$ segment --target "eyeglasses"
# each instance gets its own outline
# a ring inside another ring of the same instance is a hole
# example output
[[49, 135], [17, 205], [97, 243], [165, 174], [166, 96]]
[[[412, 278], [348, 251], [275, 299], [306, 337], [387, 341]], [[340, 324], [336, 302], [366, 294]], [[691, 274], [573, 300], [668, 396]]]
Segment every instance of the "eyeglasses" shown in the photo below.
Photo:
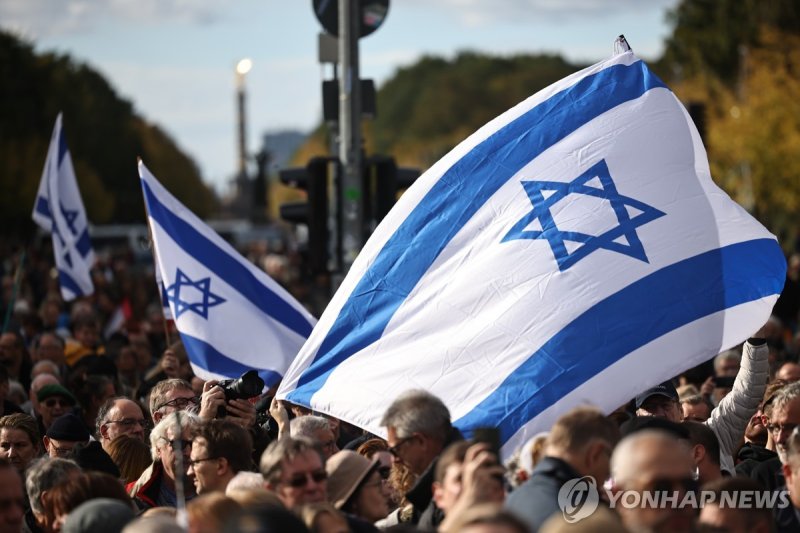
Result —
[[177, 446], [179, 442], [182, 450], [190, 449], [192, 445], [193, 440], [187, 440], [179, 439], [171, 440], [161, 437], [161, 439], [167, 441], [173, 451], [176, 451]]
[[72, 448], [58, 447], [52, 446], [51, 449], [55, 452], [56, 456], [61, 457], [65, 457], [69, 456], [72, 451]]
[[395, 445], [388, 448], [387, 451], [395, 457], [399, 458], [399, 449], [405, 444], [416, 437], [412, 434], [411, 436], [400, 439]]
[[210, 457], [206, 458], [202, 458], [198, 459], [190, 460], [186, 462], [187, 466], [187, 468], [189, 467], [196, 468], [197, 465], [203, 462], [214, 460], [218, 459], [218, 457]]
[[195, 396], [190, 398], [182, 397], [171, 400], [163, 403], [154, 410], [157, 411], [165, 407], [172, 407], [178, 410], [184, 410], [188, 405], [195, 406], [200, 403], [200, 397]]
[[144, 419], [137, 419], [127, 418], [120, 420], [110, 420], [106, 422], [108, 424], [115, 423], [120, 425], [126, 428], [130, 428], [136, 425], [138, 425], [144, 429], [149, 427], [148, 421]]
[[66, 399], [60, 398], [52, 398], [52, 397], [45, 400], [44, 403], [48, 408], [54, 408], [57, 404], [61, 407], [69, 407], [73, 403]]
[[776, 436], [783, 432], [790, 433], [796, 428], [798, 427], [798, 424], [787, 423], [789, 424], [768, 424], [766, 427], [769, 432]]
[[327, 473], [323, 470], [317, 470], [312, 472], [295, 474], [286, 484], [297, 489], [305, 487], [310, 479], [315, 483], [321, 483], [327, 479]]

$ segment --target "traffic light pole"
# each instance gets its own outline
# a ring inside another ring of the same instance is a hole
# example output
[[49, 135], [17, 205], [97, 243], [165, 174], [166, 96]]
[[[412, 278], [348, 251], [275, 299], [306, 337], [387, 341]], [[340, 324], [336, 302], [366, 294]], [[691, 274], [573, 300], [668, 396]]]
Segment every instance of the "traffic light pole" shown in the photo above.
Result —
[[358, 16], [360, 11], [358, 0], [338, 0], [339, 28], [339, 59], [340, 65], [339, 88], [340, 101], [339, 110], [339, 155], [342, 166], [340, 194], [342, 241], [342, 262], [343, 274], [346, 274], [364, 243], [361, 180], [362, 159], [360, 122], [361, 116], [361, 91], [358, 42], [359, 36]]

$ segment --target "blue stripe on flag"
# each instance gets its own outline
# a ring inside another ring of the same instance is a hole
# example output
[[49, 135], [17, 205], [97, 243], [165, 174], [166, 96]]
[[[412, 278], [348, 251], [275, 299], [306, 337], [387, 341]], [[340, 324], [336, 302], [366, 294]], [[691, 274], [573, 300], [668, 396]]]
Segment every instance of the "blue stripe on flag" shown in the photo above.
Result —
[[448, 243], [496, 191], [521, 169], [546, 150], [588, 122], [622, 103], [638, 98], [651, 89], [666, 86], [640, 60], [630, 65], [616, 65], [584, 78], [574, 85], [554, 95], [497, 131], [456, 162], [437, 182], [392, 235], [357, 285], [321, 344], [314, 361], [299, 378], [297, 388], [286, 396], [288, 400], [308, 406], [313, 393], [321, 388], [332, 370], [349, 357], [379, 339], [392, 316]]
[[88, 232], [88, 228], [85, 228], [78, 239], [76, 243], [76, 247], [81, 256], [85, 258], [92, 250], [91, 245], [91, 241]]
[[67, 289], [73, 293], [77, 297], [86, 295], [79, 285], [72, 277], [68, 272], [62, 269], [58, 269], [59, 278], [60, 286]]
[[36, 211], [46, 217], [52, 219], [52, 215], [49, 208], [49, 202], [45, 197], [39, 196], [36, 202]]
[[[497, 426], [501, 431], [501, 441], [505, 442], [525, 424], [574, 389], [633, 351], [673, 330], [719, 311], [782, 292], [786, 272], [775, 265], [785, 265], [785, 259], [779, 246], [773, 239], [758, 239], [730, 245], [695, 256], [666, 267], [635, 282], [591, 307], [556, 334], [522, 364], [495, 390], [469, 413], [454, 423], [469, 437], [469, 429], [485, 425]], [[713, 279], [697, 273], [719, 272], [721, 276]]]
[[[225, 376], [240, 376], [247, 371], [254, 369], [230, 358], [217, 350], [211, 345], [200, 339], [181, 332], [180, 335], [186, 349], [193, 356], [191, 362], [213, 373]], [[282, 376], [275, 371], [260, 369], [256, 369], [268, 388], [278, 383]]]
[[143, 179], [142, 184], [148, 204], [149, 213], [187, 253], [236, 290], [265, 314], [271, 317], [304, 338], [310, 335], [312, 327], [302, 314], [260, 281], [255, 276], [248, 268], [223, 250], [161, 203]]
[[57, 167], [58, 165], [59, 170], [64, 159], [68, 152], [68, 148], [67, 146], [63, 127], [59, 132], [58, 158], [58, 162]]

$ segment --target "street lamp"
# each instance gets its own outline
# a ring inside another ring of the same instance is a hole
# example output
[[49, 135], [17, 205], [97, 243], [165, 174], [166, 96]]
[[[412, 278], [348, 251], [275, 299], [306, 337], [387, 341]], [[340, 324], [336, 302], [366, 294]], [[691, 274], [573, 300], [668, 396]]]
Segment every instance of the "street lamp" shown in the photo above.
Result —
[[244, 58], [239, 61], [236, 66], [236, 80], [238, 131], [238, 173], [240, 177], [246, 177], [246, 160], [247, 156], [246, 141], [245, 93], [245, 83], [244, 85], [245, 75], [252, 69], [252, 61], [248, 58]]

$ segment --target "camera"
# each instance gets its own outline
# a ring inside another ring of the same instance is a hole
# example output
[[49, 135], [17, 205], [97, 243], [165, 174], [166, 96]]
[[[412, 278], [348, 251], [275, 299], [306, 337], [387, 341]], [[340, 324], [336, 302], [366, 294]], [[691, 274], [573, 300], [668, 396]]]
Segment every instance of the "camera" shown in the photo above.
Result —
[[[255, 370], [249, 370], [240, 377], [236, 379], [221, 380], [218, 384], [224, 392], [226, 401], [237, 399], [248, 399], [252, 397], [260, 395], [265, 387], [265, 383]], [[217, 418], [223, 418], [227, 415], [227, 411], [224, 405], [218, 408]]]

